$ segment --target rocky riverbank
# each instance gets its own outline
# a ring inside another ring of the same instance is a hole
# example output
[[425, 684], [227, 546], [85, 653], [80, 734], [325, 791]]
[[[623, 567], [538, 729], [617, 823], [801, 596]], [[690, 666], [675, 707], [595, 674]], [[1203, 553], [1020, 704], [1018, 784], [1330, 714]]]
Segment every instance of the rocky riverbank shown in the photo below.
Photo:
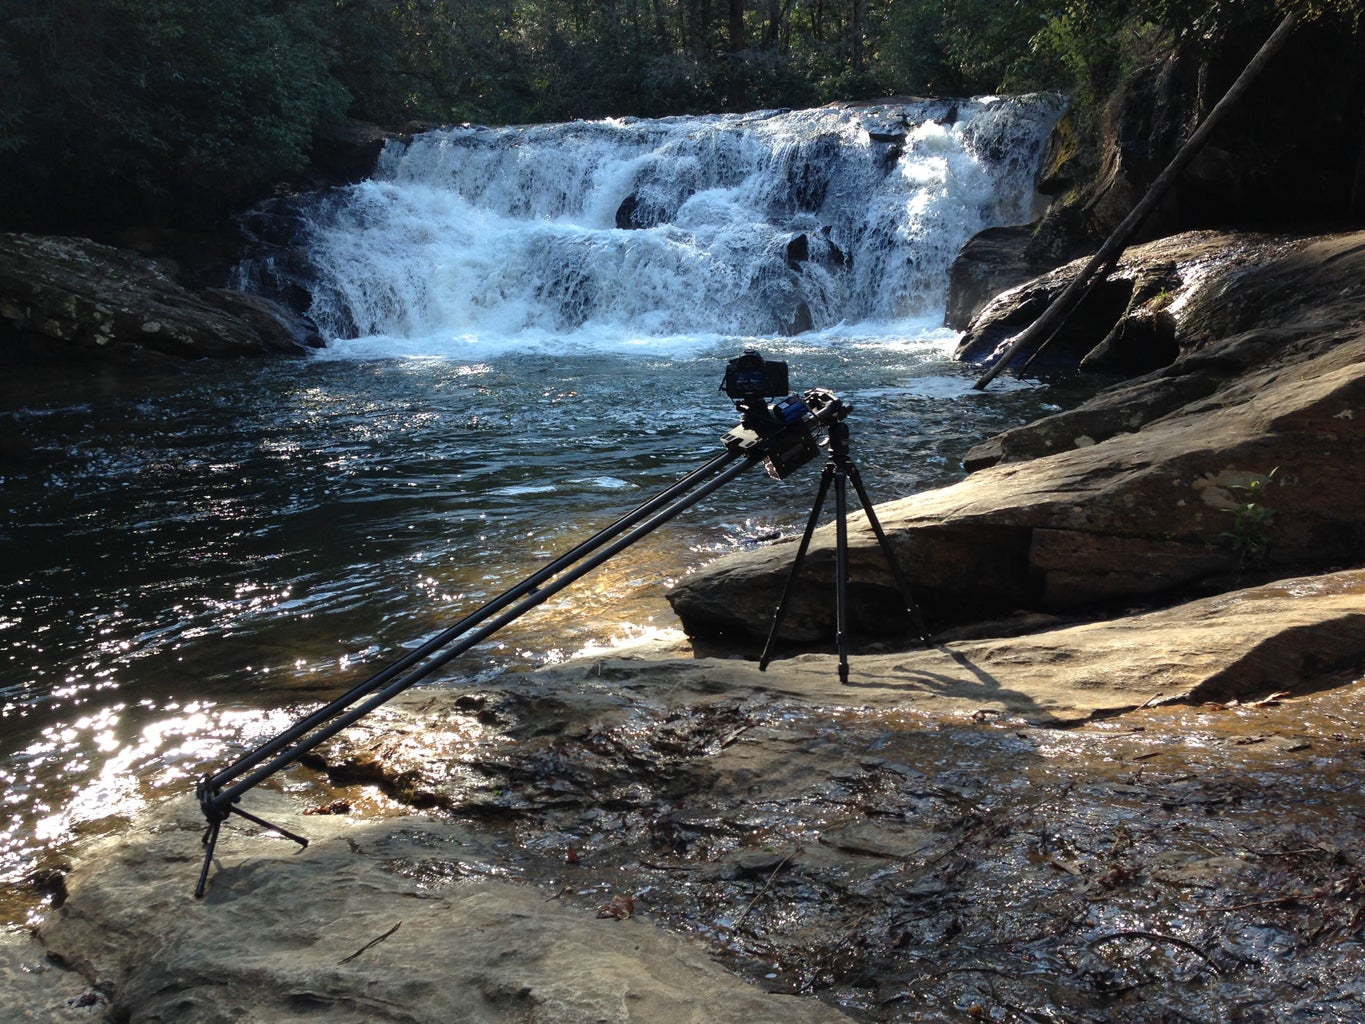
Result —
[[[1365, 810], [1359, 787], [1364, 693], [1357, 669], [1331, 681], [1301, 669], [1320, 652], [1365, 649], [1365, 576], [1351, 571], [1198, 602], [1196, 606], [1010, 640], [951, 642], [923, 651], [856, 654], [852, 686], [840, 686], [829, 654], [784, 660], [763, 674], [749, 661], [636, 652], [495, 681], [412, 692], [373, 714], [302, 769], [245, 796], [243, 806], [313, 840], [304, 850], [235, 819], [223, 833], [206, 898], [193, 899], [203, 821], [188, 793], [87, 852], [66, 881], [69, 894], [38, 931], [44, 949], [68, 969], [22, 975], [20, 1020], [295, 1021], [324, 1013], [330, 1021], [960, 1021], [1034, 1015], [1074, 1021], [1277, 1020], [1328, 1002], [1347, 1016], [1365, 1011], [1358, 982]], [[13, 951], [10, 963], [44, 970], [38, 949]]]
[[[981, 1020], [1047, 1016], [1074, 1021], [1273, 1020], [1320, 1005], [1365, 1015], [1358, 979], [1365, 810], [1359, 787], [1365, 612], [1356, 451], [1365, 414], [1365, 234], [1278, 238], [1198, 233], [1137, 249], [1117, 274], [1135, 284], [1100, 347], [1113, 351], [1151, 337], [1123, 324], [1161, 317], [1171, 363], [982, 446], [961, 484], [889, 503], [879, 510], [936, 635], [932, 647], [906, 646], [885, 567], [865, 528], [853, 530], [855, 623], [892, 632], [857, 645], [848, 687], [825, 651], [778, 660], [764, 673], [744, 657], [707, 657], [685, 645], [415, 693], [371, 716], [303, 768], [245, 797], [244, 806], [314, 839], [304, 852], [234, 821], [223, 834], [206, 899], [192, 899], [202, 821], [188, 796], [164, 806], [80, 858], [32, 947], [9, 950], [25, 1020], [299, 1020], [322, 1011], [335, 1021]], [[674, 603], [696, 633], [766, 622], [792, 546], [782, 543], [715, 563], [679, 584]], [[994, 302], [964, 340], [971, 347], [1027, 304], [1064, 281], [1064, 270]], [[828, 601], [796, 605], [790, 642], [826, 643]], [[819, 534], [805, 593], [827, 595], [831, 538]]]
[[190, 287], [178, 282], [173, 268], [153, 258], [85, 239], [0, 233], [0, 343], [8, 359], [81, 360], [171, 357], [183, 359], [298, 355], [323, 343], [306, 319], [270, 300], [231, 289]]
[[[962, 482], [878, 509], [935, 637], [928, 648], [905, 642], [906, 612], [869, 530], [854, 523], [852, 620], [866, 635], [854, 648], [851, 685], [840, 686], [828, 645], [832, 536], [820, 533], [788, 624], [787, 643], [816, 645], [761, 672], [750, 662], [793, 553], [789, 541], [720, 561], [681, 581], [672, 600], [696, 641], [476, 684], [453, 678], [384, 707], [302, 766], [247, 795], [244, 807], [312, 838], [306, 850], [233, 820], [221, 839], [206, 899], [193, 900], [202, 818], [188, 795], [154, 809], [119, 837], [92, 845], [65, 876], [45, 878], [55, 903], [33, 942], [14, 936], [0, 955], [0, 1016], [48, 1022], [405, 1021], [984, 1021], [1164, 1022], [1362, 1019], [1365, 697], [1365, 536], [1357, 455], [1365, 416], [1365, 232], [1182, 232], [1213, 199], [1225, 223], [1280, 192], [1294, 161], [1221, 161], [1216, 149], [1037, 361], [1115, 376], [1092, 402], [1002, 434], [975, 449]], [[1062, 288], [1075, 266], [1033, 278], [1132, 203], [1136, 151], [1157, 168], [1189, 120], [1192, 66], [1140, 74], [1091, 201], [1059, 204], [1062, 216], [967, 247], [952, 308], [967, 327], [961, 357], [987, 359]], [[1324, 134], [1289, 100], [1247, 116], [1284, 153], [1287, 124], [1316, 140]], [[1350, 184], [1345, 163], [1324, 161], [1315, 216], [1336, 216]], [[0, 309], [27, 345], [44, 336], [28, 305]], [[91, 309], [73, 320], [96, 347], [111, 311]], [[703, 657], [719, 632], [741, 657]], [[127, 329], [158, 338], [163, 321], [131, 318]]]

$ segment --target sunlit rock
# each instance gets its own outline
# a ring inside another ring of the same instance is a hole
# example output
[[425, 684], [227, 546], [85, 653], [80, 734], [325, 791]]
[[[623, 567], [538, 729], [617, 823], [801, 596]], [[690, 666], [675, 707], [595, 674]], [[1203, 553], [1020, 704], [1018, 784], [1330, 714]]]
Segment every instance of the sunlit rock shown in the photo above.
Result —
[[707, 1020], [810, 1024], [849, 1020], [816, 1000], [770, 995], [724, 971], [699, 942], [667, 932], [634, 912], [622, 919], [548, 898], [535, 884], [511, 878], [496, 842], [469, 826], [405, 818], [358, 822], [334, 816], [299, 817], [287, 803], [260, 792], [252, 801], [313, 839], [307, 849], [233, 829], [221, 848], [222, 860], [204, 900], [190, 895], [201, 855], [199, 808], [190, 799], [163, 809], [128, 834], [92, 848], [70, 880], [72, 898], [52, 913], [40, 933], [46, 947], [110, 996], [112, 1019], [207, 1024], [233, 1020], [284, 1021], [313, 1016], [340, 1024], [555, 1021], [559, 1024], [665, 1024]]
[[[1020, 609], [1091, 614], [1131, 601], [1174, 600], [1196, 588], [1219, 590], [1242, 584], [1250, 573], [1293, 574], [1365, 560], [1365, 532], [1359, 524], [1365, 486], [1354, 464], [1365, 435], [1365, 334], [1357, 320], [1365, 299], [1365, 234], [1259, 246], [1267, 261], [1251, 266], [1223, 259], [1167, 302], [1182, 305], [1177, 340], [1183, 354], [1172, 366], [1109, 390], [1082, 406], [1008, 433], [968, 456], [977, 471], [956, 485], [879, 505], [878, 514], [930, 623], [949, 624], [995, 617]], [[783, 543], [723, 559], [680, 582], [669, 598], [689, 632], [765, 634], [794, 551], [795, 543]], [[861, 515], [851, 521], [851, 620], [868, 632], [903, 632], [908, 622], [881, 551]], [[784, 628], [789, 638], [809, 640], [829, 635], [833, 627], [833, 528], [819, 530]], [[1193, 237], [1194, 263], [1210, 261], [1212, 237]]]

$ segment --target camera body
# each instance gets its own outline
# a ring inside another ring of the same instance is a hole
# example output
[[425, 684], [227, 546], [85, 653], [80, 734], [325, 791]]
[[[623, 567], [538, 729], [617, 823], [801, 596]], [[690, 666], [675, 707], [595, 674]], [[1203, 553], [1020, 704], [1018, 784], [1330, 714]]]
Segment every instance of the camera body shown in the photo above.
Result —
[[721, 388], [731, 399], [750, 402], [768, 397], [785, 396], [789, 393], [788, 367], [785, 362], [764, 360], [757, 349], [746, 349], [740, 356], [729, 359]]

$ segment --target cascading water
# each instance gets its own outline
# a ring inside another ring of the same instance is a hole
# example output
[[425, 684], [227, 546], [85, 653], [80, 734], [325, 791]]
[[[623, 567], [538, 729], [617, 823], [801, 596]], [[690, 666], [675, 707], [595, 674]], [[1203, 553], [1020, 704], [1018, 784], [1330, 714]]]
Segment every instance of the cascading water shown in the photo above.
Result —
[[555, 349], [581, 344], [593, 349], [649, 341], [787, 335], [851, 324], [941, 321], [948, 265], [966, 239], [984, 227], [1029, 219], [1038, 153], [1061, 108], [1055, 97], [1029, 97], [904, 103], [656, 120], [617, 120], [506, 128], [460, 127], [432, 131], [385, 149], [374, 178], [309, 203], [302, 240], [314, 270], [312, 315], [330, 338], [365, 337], [372, 352], [444, 354], [476, 342], [484, 352], [542, 342]]

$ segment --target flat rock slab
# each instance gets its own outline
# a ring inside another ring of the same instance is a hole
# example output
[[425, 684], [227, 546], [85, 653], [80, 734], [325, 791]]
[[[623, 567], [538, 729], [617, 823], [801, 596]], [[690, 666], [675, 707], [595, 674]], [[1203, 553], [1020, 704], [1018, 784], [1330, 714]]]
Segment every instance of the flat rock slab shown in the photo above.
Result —
[[[496, 1022], [575, 1024], [708, 1024], [725, 1020], [795, 1024], [849, 1020], [816, 1000], [768, 994], [736, 978], [712, 961], [703, 946], [637, 917], [618, 919], [558, 904], [530, 885], [489, 877], [498, 854], [466, 826], [414, 818], [358, 822], [336, 817], [301, 817], [278, 794], [253, 793], [253, 809], [314, 839], [295, 855], [292, 844], [234, 828], [206, 897], [196, 901], [190, 893], [202, 854], [195, 837], [204, 825], [196, 802], [186, 798], [164, 806], [130, 834], [91, 850], [70, 880], [71, 898], [40, 929], [46, 947], [113, 995], [111, 1015], [127, 1024], [326, 1021], [330, 1024], [454, 1024]], [[439, 861], [440, 873], [424, 872], [424, 860]]]
[[955, 642], [892, 654], [859, 655], [851, 659], [850, 686], [839, 685], [832, 656], [806, 655], [775, 663], [765, 674], [748, 662], [701, 661], [650, 666], [644, 672], [726, 677], [736, 684], [793, 692], [812, 699], [855, 701], [873, 705], [907, 704], [938, 713], [991, 712], [1021, 717], [1036, 724], [1065, 725], [1154, 703], [1242, 699], [1277, 691], [1306, 692], [1327, 685], [1339, 674], [1365, 666], [1365, 569], [1288, 580], [1223, 594], [1156, 611], [1011, 638]]
[[30, 936], [19, 931], [0, 934], [0, 1019], [7, 1024], [91, 1024], [104, 1021], [108, 1003], [106, 994], [91, 986], [79, 973], [65, 970], [50, 961], [45, 948]]

